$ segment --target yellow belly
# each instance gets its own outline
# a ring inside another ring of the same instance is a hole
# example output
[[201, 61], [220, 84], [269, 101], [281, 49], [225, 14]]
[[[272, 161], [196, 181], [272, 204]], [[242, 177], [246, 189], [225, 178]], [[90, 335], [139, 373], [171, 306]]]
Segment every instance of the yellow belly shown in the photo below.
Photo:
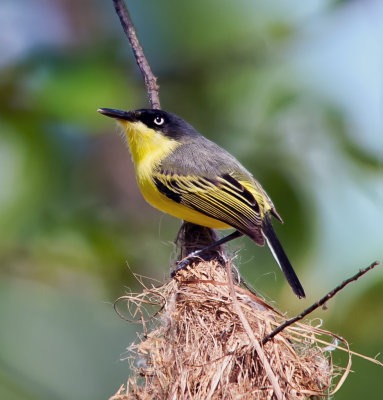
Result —
[[140, 179], [138, 182], [142, 193], [146, 201], [154, 207], [160, 210], [185, 221], [215, 229], [227, 229], [232, 227], [225, 223], [205, 215], [193, 209], [178, 203], [161, 194], [150, 180], [144, 179]]

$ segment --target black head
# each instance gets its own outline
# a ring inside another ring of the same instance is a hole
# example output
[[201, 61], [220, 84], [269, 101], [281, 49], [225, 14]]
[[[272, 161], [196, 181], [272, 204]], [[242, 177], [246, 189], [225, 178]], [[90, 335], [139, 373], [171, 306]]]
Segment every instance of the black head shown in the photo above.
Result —
[[133, 111], [123, 111], [112, 109], [102, 108], [97, 111], [102, 114], [116, 119], [125, 120], [132, 122], [141, 122], [150, 128], [168, 137], [179, 140], [192, 136], [197, 136], [199, 134], [194, 127], [176, 115], [162, 110], [150, 109], [140, 109]]

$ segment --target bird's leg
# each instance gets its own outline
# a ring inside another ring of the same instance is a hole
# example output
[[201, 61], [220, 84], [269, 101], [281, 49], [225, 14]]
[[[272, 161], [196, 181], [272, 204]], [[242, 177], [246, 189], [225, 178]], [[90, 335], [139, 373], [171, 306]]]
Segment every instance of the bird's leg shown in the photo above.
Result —
[[193, 251], [177, 264], [176, 268], [172, 271], [171, 275], [172, 277], [180, 270], [185, 268], [188, 264], [190, 260], [191, 259], [199, 255], [204, 252], [228, 242], [239, 237], [243, 235], [244, 234], [240, 232], [236, 230], [236, 231], [225, 237], [199, 250]]

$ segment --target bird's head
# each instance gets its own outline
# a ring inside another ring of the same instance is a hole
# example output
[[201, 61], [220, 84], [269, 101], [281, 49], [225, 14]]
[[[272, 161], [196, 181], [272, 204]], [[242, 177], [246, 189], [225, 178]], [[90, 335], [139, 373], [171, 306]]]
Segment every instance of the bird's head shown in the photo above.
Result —
[[101, 108], [97, 111], [106, 116], [116, 119], [123, 127], [127, 133], [129, 132], [142, 135], [159, 134], [171, 140], [182, 142], [191, 137], [199, 135], [199, 133], [188, 123], [176, 115], [162, 110], [152, 109], [140, 109], [133, 111], [123, 111], [115, 109]]

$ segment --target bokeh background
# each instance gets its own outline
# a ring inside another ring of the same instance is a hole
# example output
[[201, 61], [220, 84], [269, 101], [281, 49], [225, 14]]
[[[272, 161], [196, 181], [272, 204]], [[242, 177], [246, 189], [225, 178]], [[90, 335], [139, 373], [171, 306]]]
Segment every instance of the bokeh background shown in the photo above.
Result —
[[[144, 86], [110, 0], [1, 0], [0, 9], [0, 399], [104, 399], [113, 394], [129, 374], [128, 363], [119, 361], [127, 346], [136, 338], [139, 327], [121, 320], [113, 311], [112, 302], [128, 290], [140, 290], [133, 272], [161, 281], [167, 279], [174, 250], [172, 242], [181, 223], [152, 209], [143, 200], [136, 186], [130, 157], [113, 121], [96, 113], [98, 107], [133, 109], [148, 106]], [[128, 2], [140, 39], [161, 86], [162, 107], [183, 116], [200, 131], [232, 152], [259, 179], [272, 198], [286, 223], [276, 229], [307, 291], [307, 300], [297, 301], [267, 250], [258, 248], [246, 238], [232, 244], [244, 277], [283, 312], [297, 313], [358, 270], [383, 255], [383, 4], [380, 0], [346, 1], [290, 1], [216, 0], [208, 1], [149, 0]], [[324, 327], [346, 338], [354, 350], [373, 357], [383, 351], [383, 272], [378, 268], [345, 290], [311, 317], [321, 319]], [[354, 357], [353, 372], [335, 398], [344, 399], [377, 398], [383, 393], [382, 368]], [[334, 362], [345, 362], [343, 355], [334, 353]]]

